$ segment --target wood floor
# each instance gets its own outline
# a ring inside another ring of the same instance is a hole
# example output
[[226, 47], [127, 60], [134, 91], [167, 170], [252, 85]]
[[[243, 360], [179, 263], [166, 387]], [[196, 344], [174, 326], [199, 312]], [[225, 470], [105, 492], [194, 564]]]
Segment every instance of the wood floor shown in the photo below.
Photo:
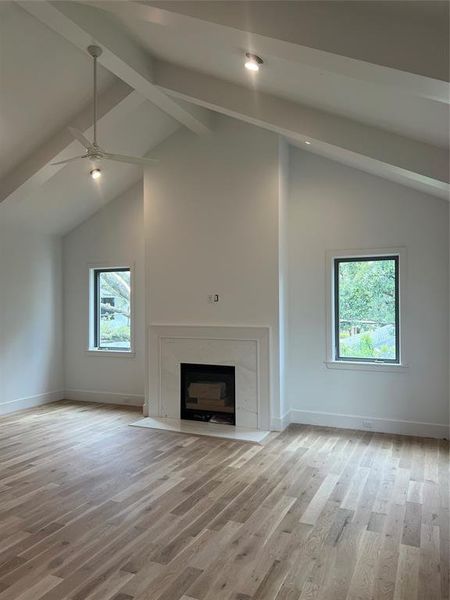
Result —
[[265, 446], [128, 427], [139, 415], [123, 408], [64, 402], [0, 418], [0, 600], [342, 600], [346, 599], [443, 600], [449, 597], [449, 442], [299, 426], [271, 436]]

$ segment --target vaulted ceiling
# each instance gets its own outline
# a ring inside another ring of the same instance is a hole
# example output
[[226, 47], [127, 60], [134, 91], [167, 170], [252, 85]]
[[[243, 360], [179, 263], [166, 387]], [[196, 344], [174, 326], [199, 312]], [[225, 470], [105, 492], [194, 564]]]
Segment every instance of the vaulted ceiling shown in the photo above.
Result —
[[[54, 134], [83, 107], [90, 102], [91, 68], [88, 54], [79, 51], [13, 2], [0, 2], [0, 122], [1, 126], [0, 165], [0, 178], [36, 150], [45, 138]], [[117, 79], [113, 74], [101, 67], [99, 74], [99, 87], [102, 92]]]
[[[73, 124], [88, 132], [91, 125], [91, 63], [84, 49], [95, 40], [101, 47], [99, 135], [111, 151], [144, 155], [179, 127], [188, 127], [197, 136], [211, 130], [210, 111], [218, 112], [264, 127], [311, 151], [447, 199], [449, 194], [449, 56], [448, 3], [431, 1], [262, 1], [122, 1], [56, 2], [36, 1], [0, 2], [0, 129], [0, 218], [23, 224], [32, 223], [49, 232], [64, 233], [141, 177], [139, 169], [125, 165], [105, 165], [108, 177], [97, 187], [85, 177], [84, 165], [51, 166], [51, 162], [77, 153], [81, 147], [68, 134], [65, 126]], [[243, 55], [249, 50], [263, 57], [265, 63], [257, 76], [243, 70]]]

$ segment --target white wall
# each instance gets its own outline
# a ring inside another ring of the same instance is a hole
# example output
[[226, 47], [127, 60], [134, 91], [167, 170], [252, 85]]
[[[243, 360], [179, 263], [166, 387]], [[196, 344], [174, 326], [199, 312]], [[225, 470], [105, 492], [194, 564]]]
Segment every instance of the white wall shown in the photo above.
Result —
[[62, 303], [61, 240], [56, 237], [34, 233], [26, 230], [6, 228], [0, 225], [0, 414], [63, 398], [62, 341]]
[[[149, 292], [148, 316], [151, 324], [172, 324], [270, 326], [272, 334], [272, 416], [279, 418], [278, 360], [278, 137], [266, 131], [228, 118], [217, 117], [211, 136], [197, 137], [186, 131], [179, 132], [158, 147], [159, 164], [146, 171], [144, 188]], [[211, 292], [221, 295], [219, 304], [208, 304], [208, 296]]]
[[[145, 302], [144, 267], [143, 204], [142, 181], [137, 186], [107, 205], [92, 217], [68, 234], [64, 239], [64, 321], [65, 389], [67, 399], [101, 401], [112, 403], [142, 405], [144, 396], [144, 310]], [[93, 263], [104, 264], [108, 266], [130, 264], [135, 266], [134, 297], [134, 345], [135, 355], [130, 357], [104, 356], [88, 352], [89, 265]]]
[[[64, 365], [65, 389], [67, 398], [142, 404], [145, 384], [145, 329], [148, 324], [173, 324], [267, 326], [271, 327], [272, 399], [272, 424], [277, 424], [286, 413], [288, 420], [338, 426], [363, 427], [362, 421], [370, 421], [374, 430], [437, 435], [448, 433], [449, 409], [449, 211], [448, 203], [291, 147], [289, 152], [273, 133], [220, 116], [211, 136], [198, 137], [183, 129], [159, 146], [160, 164], [146, 171], [144, 201], [140, 186], [111, 203], [64, 238]], [[408, 262], [406, 315], [408, 369], [396, 373], [328, 369], [324, 363], [326, 356], [325, 295], [325, 254], [328, 249], [353, 249], [406, 246]], [[88, 264], [134, 262], [136, 268], [135, 309], [135, 358], [107, 357], [87, 354], [88, 318]], [[208, 294], [219, 293], [220, 303], [208, 304]]]
[[279, 331], [280, 375], [280, 429], [288, 424], [289, 412], [289, 405], [287, 385], [287, 378], [289, 343], [289, 275], [288, 230], [289, 204], [289, 179], [290, 151], [289, 146], [285, 140], [280, 137], [279, 144], [279, 162], [278, 237], [279, 250], [278, 254], [279, 264]]
[[[363, 417], [371, 421], [374, 430], [436, 435], [448, 434], [449, 410], [449, 358], [448, 341], [449, 319], [449, 262], [448, 203], [401, 186], [293, 148], [291, 152], [289, 205], [288, 209], [289, 295], [288, 327], [289, 339], [287, 387], [292, 420], [338, 426], [362, 427]], [[409, 368], [396, 373], [328, 369], [324, 363], [326, 356], [326, 331], [325, 254], [327, 250], [396, 247], [407, 248], [407, 268], [405, 329], [407, 334], [407, 357]]]

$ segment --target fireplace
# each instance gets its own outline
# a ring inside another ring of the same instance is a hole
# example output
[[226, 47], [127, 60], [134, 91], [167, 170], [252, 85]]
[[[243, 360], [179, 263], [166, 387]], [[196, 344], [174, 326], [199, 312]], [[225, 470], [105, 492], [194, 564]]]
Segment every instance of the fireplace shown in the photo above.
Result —
[[195, 420], [223, 424], [235, 425], [235, 366], [181, 363], [180, 368], [181, 381], [180, 392], [180, 413], [181, 419]]

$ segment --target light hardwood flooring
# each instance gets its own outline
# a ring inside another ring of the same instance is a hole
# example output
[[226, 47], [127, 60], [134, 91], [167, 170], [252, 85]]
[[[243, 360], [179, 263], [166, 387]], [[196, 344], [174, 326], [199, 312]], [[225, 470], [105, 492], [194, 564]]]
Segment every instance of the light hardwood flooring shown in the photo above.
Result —
[[0, 600], [417, 600], [449, 600], [449, 442], [359, 432], [294, 426], [280, 435], [271, 434], [264, 446], [129, 427], [139, 414], [123, 408], [62, 402], [0, 418]]

